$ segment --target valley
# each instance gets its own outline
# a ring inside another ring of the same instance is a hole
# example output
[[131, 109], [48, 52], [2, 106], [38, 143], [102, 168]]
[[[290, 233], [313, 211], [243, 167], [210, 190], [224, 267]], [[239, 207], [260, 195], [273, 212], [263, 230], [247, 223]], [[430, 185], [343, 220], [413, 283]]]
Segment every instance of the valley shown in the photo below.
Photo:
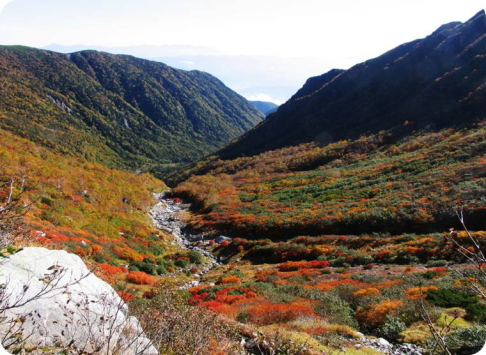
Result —
[[[480, 351], [486, 340], [486, 17], [483, 10], [467, 21], [447, 23], [426, 37], [399, 46], [375, 58], [344, 70], [334, 69], [310, 79], [284, 105], [248, 101], [208, 73], [175, 69], [158, 62], [88, 50], [65, 54], [21, 46], [0, 46], [0, 267], [19, 255], [58, 249], [73, 266], [79, 261], [119, 305], [125, 319], [135, 319], [137, 334], [152, 352], [127, 350], [123, 355], [167, 354], [172, 355], [285, 355], [354, 354], [467, 355]], [[8, 319], [10, 287], [30, 288], [7, 279], [0, 287], [0, 325], [11, 324], [19, 330], [1, 344], [13, 353], [98, 355], [103, 347], [81, 348], [61, 332], [51, 337], [54, 341], [32, 344], [24, 330], [25, 314]], [[54, 262], [51, 273], [37, 278], [42, 289], [51, 285], [59, 266]], [[39, 315], [45, 327], [37, 336], [58, 328]], [[94, 293], [86, 303], [99, 304]], [[105, 314], [96, 314], [96, 320], [106, 321]]]

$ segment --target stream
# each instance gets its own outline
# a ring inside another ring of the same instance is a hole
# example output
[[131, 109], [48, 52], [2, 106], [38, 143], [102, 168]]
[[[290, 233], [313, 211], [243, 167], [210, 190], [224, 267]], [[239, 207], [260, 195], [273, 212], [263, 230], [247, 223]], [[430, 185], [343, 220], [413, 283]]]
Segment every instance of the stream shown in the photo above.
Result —
[[154, 222], [155, 226], [160, 229], [170, 232], [173, 236], [175, 244], [186, 250], [193, 250], [199, 252], [209, 260], [201, 267], [199, 273], [192, 276], [196, 279], [190, 282], [184, 287], [193, 287], [199, 285], [201, 277], [217, 266], [222, 265], [214, 255], [208, 251], [197, 245], [204, 242], [202, 235], [191, 232], [184, 222], [180, 220], [179, 214], [189, 210], [190, 205], [167, 198], [165, 193], [155, 194], [156, 199], [160, 202], [153, 206], [149, 213]]

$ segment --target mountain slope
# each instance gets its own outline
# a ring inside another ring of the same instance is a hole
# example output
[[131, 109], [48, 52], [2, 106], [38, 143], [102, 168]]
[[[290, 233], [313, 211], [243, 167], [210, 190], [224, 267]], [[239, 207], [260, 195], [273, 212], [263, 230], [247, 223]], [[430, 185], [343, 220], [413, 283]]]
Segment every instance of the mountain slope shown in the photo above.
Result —
[[464, 24], [453, 23], [443, 26], [426, 39], [405, 44], [377, 58], [356, 66], [348, 71], [336, 70], [308, 80], [305, 86], [265, 121], [216, 155], [172, 175], [167, 181], [176, 186], [175, 193], [195, 201], [201, 212], [197, 226], [218, 227], [228, 234], [284, 239], [298, 235], [328, 233], [359, 234], [368, 232], [403, 233], [441, 232], [457, 222], [451, 206], [468, 205], [468, 222], [472, 228], [484, 229], [486, 166], [485, 162], [486, 84], [486, 19], [483, 11]]
[[453, 213], [453, 206], [465, 205], [468, 224], [471, 229], [484, 230], [486, 211], [486, 128], [484, 123], [476, 127], [461, 130], [447, 129], [432, 133], [410, 135], [390, 144], [390, 133], [385, 131], [375, 135], [363, 136], [356, 140], [341, 141], [322, 147], [312, 143], [270, 151], [254, 156], [225, 161], [213, 158], [173, 190], [177, 195], [195, 201], [200, 210], [198, 225], [211, 228], [218, 227], [227, 235], [282, 239], [304, 235], [335, 234], [359, 234], [377, 232], [398, 234], [440, 232], [457, 225], [457, 218]]
[[23, 47], [0, 47], [0, 103], [1, 111], [0, 127], [62, 151], [74, 151], [93, 161], [103, 163], [111, 167], [138, 168], [159, 172], [169, 169], [175, 164], [192, 161], [214, 151], [260, 122], [263, 116], [248, 102], [211, 75], [199, 71], [188, 72], [174, 69], [163, 64], [128, 56], [114, 55], [92, 51], [86, 51], [66, 55]]
[[324, 144], [342, 139], [356, 138], [363, 134], [370, 134], [406, 124], [408, 132], [427, 127], [434, 129], [452, 125], [467, 124], [485, 118], [486, 80], [486, 14], [482, 11], [464, 24], [455, 22], [443, 26], [426, 38], [402, 45], [376, 58], [357, 65], [346, 71], [334, 70], [319, 77], [309, 79], [302, 89], [265, 121], [238, 141], [222, 151], [221, 156], [230, 158], [242, 155], [255, 154], [268, 150], [308, 142]]
[[274, 112], [278, 109], [278, 105], [272, 102], [258, 101], [250, 101], [250, 103], [254, 105], [257, 109], [265, 115], [267, 115]]

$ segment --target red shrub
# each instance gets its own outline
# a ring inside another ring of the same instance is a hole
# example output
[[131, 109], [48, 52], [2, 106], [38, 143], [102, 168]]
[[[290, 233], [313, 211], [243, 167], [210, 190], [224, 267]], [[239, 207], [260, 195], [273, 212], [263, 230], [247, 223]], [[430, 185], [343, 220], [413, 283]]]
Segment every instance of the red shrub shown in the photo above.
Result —
[[283, 263], [279, 265], [279, 270], [282, 271], [295, 271], [300, 269], [319, 268], [329, 267], [330, 263], [327, 261], [319, 261], [315, 260], [317, 261], [309, 261], [311, 262], [303, 261], [298, 262], [294, 261], [290, 261]]
[[194, 294], [188, 299], [188, 303], [191, 305], [196, 305], [200, 304], [205, 301], [207, 297], [209, 294], [208, 292], [204, 292], [199, 294]]
[[80, 256], [86, 256], [87, 254], [87, 252], [85, 250], [78, 246], [77, 245], [74, 251], [75, 253], [76, 254]]
[[117, 291], [118, 295], [126, 302], [129, 302], [137, 298], [136, 297], [136, 296], [127, 292], [123, 291]]
[[223, 247], [225, 247], [229, 245], [230, 243], [228, 240], [224, 240], [219, 244]]

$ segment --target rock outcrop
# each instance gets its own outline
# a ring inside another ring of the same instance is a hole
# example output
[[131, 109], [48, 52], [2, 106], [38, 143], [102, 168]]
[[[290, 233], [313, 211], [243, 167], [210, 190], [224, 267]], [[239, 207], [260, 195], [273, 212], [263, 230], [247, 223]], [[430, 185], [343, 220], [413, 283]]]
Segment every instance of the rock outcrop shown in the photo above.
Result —
[[134, 355], [139, 354], [158, 354], [156, 350], [145, 336], [137, 319], [129, 315], [127, 306], [110, 285], [95, 276], [78, 256], [62, 251], [56, 251], [43, 248], [26, 248], [4, 259], [0, 259], [0, 334], [4, 347], [12, 349], [23, 348], [36, 349], [33, 353], [49, 353], [58, 349], [63, 349], [70, 353], [93, 353]]

